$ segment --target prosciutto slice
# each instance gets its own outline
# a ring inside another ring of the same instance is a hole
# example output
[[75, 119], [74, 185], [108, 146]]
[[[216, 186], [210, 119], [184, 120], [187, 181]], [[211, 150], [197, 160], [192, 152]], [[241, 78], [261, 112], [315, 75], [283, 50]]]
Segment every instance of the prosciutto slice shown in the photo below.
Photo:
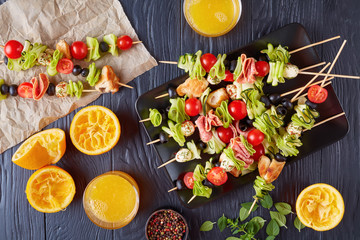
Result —
[[206, 126], [207, 120], [205, 116], [200, 116], [195, 122], [196, 125], [199, 130], [200, 137], [202, 141], [206, 143], [210, 141], [213, 135], [211, 131], [210, 132], [206, 131]]
[[247, 58], [245, 54], [242, 54], [241, 56], [242, 70], [239, 76], [236, 80], [236, 82], [243, 84], [244, 83], [249, 83], [253, 84], [256, 80], [255, 75], [259, 73], [256, 70], [255, 63], [255, 59], [253, 58]]
[[33, 85], [32, 93], [33, 97], [34, 100], [39, 101], [44, 95], [49, 85], [49, 80], [46, 74], [40, 73], [39, 76], [39, 80], [35, 77], [34, 76], [31, 80], [31, 82]]
[[223, 124], [219, 117], [215, 115], [214, 111], [212, 110], [211, 110], [207, 113], [206, 118], [205, 125], [205, 129], [207, 132], [211, 132], [211, 127], [214, 126], [223, 126]]
[[231, 123], [229, 126], [233, 132], [233, 138], [237, 137], [238, 135], [237, 130]]
[[234, 152], [235, 157], [245, 162], [245, 166], [244, 167], [246, 168], [254, 162], [254, 160], [252, 159], [250, 154], [242, 143], [240, 138], [238, 137], [237, 137], [230, 140], [230, 146]]
[[241, 131], [239, 127], [239, 123], [240, 121], [238, 120], [234, 122], [234, 125], [236, 129], [238, 134], [244, 136], [246, 139], [247, 137], [249, 132], [255, 128], [252, 127], [250, 128], [246, 131]]

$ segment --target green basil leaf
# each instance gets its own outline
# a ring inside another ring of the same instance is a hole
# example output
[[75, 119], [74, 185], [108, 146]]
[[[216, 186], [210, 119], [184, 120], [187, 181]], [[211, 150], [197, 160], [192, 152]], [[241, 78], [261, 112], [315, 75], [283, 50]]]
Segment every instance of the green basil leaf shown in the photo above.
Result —
[[276, 221], [280, 227], [281, 227], [285, 226], [283, 227], [287, 228], [286, 223], [286, 217], [282, 214], [278, 212], [272, 211], [270, 211], [270, 215], [272, 219], [276, 220]]
[[277, 203], [274, 204], [275, 208], [279, 211], [278, 212], [284, 215], [286, 215], [290, 213], [294, 213], [291, 210], [291, 205], [287, 203], [281, 202]]
[[264, 240], [274, 240], [275, 238], [275, 236], [269, 236]]
[[[248, 210], [250, 210], [251, 206], [252, 206], [253, 202], [245, 202], [247, 203], [242, 203], [241, 206]], [[258, 208], [258, 204], [255, 203], [255, 204], [251, 212], [257, 211], [255, 210]]]
[[296, 229], [297, 228], [299, 231], [300, 233], [301, 229], [302, 229], [306, 227], [299, 219], [297, 216], [294, 221], [294, 225]]
[[268, 223], [266, 230], [266, 233], [271, 236], [277, 236], [279, 234], [280, 230], [280, 228], [277, 222], [273, 219]]
[[213, 228], [214, 223], [210, 221], [206, 221], [201, 225], [200, 230], [201, 231], [211, 231]]
[[263, 207], [269, 209], [273, 206], [273, 201], [270, 195], [269, 194], [265, 194], [267, 195], [264, 195], [263, 199], [260, 199], [260, 202]]
[[239, 238], [235, 237], [231, 236], [231, 237], [226, 238], [226, 240], [242, 240]]
[[250, 215], [249, 210], [243, 207], [240, 209], [239, 216], [241, 221], [243, 221]]
[[266, 220], [261, 217], [257, 216], [255, 217], [250, 220], [250, 222], [254, 222], [258, 224], [259, 224], [260, 228], [261, 229], [264, 225], [266, 221]]
[[218, 219], [217, 224], [220, 231], [221, 233], [226, 227], [227, 223], [227, 219], [224, 215], [224, 214]]

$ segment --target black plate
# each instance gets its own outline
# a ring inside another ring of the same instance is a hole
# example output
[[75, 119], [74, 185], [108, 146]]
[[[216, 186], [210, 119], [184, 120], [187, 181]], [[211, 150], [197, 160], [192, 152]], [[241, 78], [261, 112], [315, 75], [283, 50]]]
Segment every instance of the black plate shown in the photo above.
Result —
[[[297, 23], [293, 23], [288, 25], [257, 40], [246, 46], [229, 53], [227, 59], [234, 60], [243, 53], [249, 56], [258, 57], [260, 50], [265, 49], [268, 42], [276, 45], [280, 44], [284, 46], [288, 46], [290, 50], [295, 49], [310, 44], [311, 42], [303, 26]], [[343, 138], [348, 133], [348, 122], [345, 116], [338, 118], [304, 133], [302, 137], [303, 146], [299, 148], [300, 152], [297, 157], [290, 158], [287, 162], [293, 162], [302, 158], [314, 152]], [[226, 184], [220, 187], [214, 188], [212, 195], [209, 199], [202, 197], [198, 197], [188, 204], [186, 203], [192, 196], [192, 190], [176, 191], [183, 205], [189, 208], [194, 208], [209, 202], [233, 190], [253, 181], [259, 172], [255, 171], [242, 177], [236, 178], [229, 174], [229, 179]], [[177, 86], [183, 82], [189, 75], [183, 75], [168, 82], [146, 93], [139, 97], [136, 103], [136, 108], [140, 119], [148, 118], [148, 108], [165, 109], [169, 104], [168, 97], [155, 100], [156, 96], [166, 93], [167, 89], [170, 85]], [[318, 110], [321, 116], [316, 121], [320, 121], [336, 114], [344, 112], [332, 87], [328, 85], [328, 98], [324, 103], [319, 105]], [[209, 156], [205, 153], [203, 159], [191, 161], [186, 163], [180, 163], [176, 162], [169, 164], [165, 167], [172, 182], [174, 182], [182, 173], [194, 170], [196, 164], [200, 163], [204, 165]], [[294, 54], [291, 57], [291, 62], [300, 68], [312, 65], [320, 62], [318, 55], [312, 47]], [[305, 85], [312, 77], [304, 75], [300, 75], [296, 79], [288, 80], [284, 84], [280, 84], [276, 87], [264, 87], [264, 92], [269, 93], [282, 93]], [[167, 144], [152, 144], [161, 160], [158, 165], [171, 159], [179, 148], [178, 144], [174, 140], [170, 140]], [[144, 126], [148, 135], [151, 140], [157, 139], [162, 127], [154, 128], [150, 122], [145, 122]], [[199, 139], [197, 132], [189, 139]], [[163, 171], [163, 168], [158, 171]]]

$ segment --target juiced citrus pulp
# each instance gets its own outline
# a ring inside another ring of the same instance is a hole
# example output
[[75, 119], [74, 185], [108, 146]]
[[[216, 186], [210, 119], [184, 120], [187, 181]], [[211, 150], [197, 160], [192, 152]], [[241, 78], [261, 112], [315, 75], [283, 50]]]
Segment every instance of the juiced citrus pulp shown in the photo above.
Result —
[[320, 184], [315, 184], [308, 187], [303, 190], [298, 197], [296, 203], [296, 210], [299, 220], [306, 226], [312, 228], [317, 231], [324, 231], [329, 230], [335, 227], [339, 224], [342, 219], [344, 212], [344, 202], [342, 197], [340, 193], [333, 187], [327, 184], [319, 183]]
[[71, 124], [70, 129], [70, 135], [72, 142], [77, 149], [82, 152], [89, 155], [98, 155], [106, 152], [112, 149], [117, 143], [120, 137], [121, 131], [119, 120], [113, 112], [107, 108], [100, 106], [89, 106], [79, 111], [74, 117]]
[[64, 131], [60, 129], [55, 128], [42, 131], [34, 135], [29, 138], [19, 147], [15, 153], [12, 158], [13, 163], [17, 164], [17, 165], [26, 169], [33, 170], [38, 169], [47, 165], [54, 164], [59, 161], [64, 154], [66, 149], [65, 135]]
[[67, 207], [71, 202], [75, 194], [75, 184], [73, 179], [69, 173], [62, 169], [56, 166], [47, 166], [38, 170], [32, 174], [27, 183], [26, 192], [27, 198], [32, 207], [41, 212], [50, 213], [57, 212]]

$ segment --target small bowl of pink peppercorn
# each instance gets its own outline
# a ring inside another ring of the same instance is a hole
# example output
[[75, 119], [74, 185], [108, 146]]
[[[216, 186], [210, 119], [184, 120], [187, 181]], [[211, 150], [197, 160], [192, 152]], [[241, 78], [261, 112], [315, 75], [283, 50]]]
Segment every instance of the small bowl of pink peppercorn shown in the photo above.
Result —
[[188, 225], [186, 221], [182, 215], [175, 211], [171, 209], [162, 209], [156, 211], [148, 218], [145, 229], [146, 240], [155, 240], [153, 239], [160, 240], [186, 240], [188, 236], [189, 228], [188, 230]]

